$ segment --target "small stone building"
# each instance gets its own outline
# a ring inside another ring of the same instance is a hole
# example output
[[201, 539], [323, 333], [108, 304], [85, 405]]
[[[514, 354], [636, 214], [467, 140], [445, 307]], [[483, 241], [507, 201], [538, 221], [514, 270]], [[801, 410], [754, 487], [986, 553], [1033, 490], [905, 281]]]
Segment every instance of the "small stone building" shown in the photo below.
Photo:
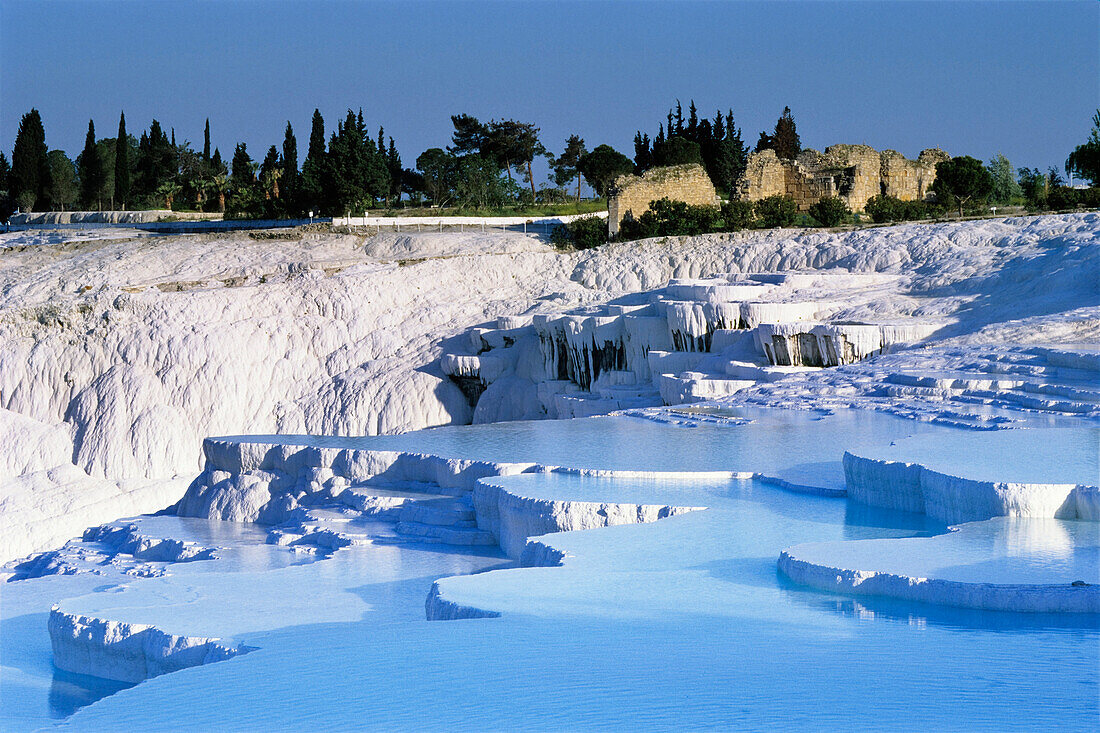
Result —
[[742, 200], [755, 201], [773, 195], [788, 195], [795, 199], [800, 211], [806, 211], [821, 198], [837, 196], [844, 200], [853, 211], [862, 210], [868, 199], [878, 194], [888, 195], [904, 200], [927, 199], [935, 174], [935, 165], [951, 157], [938, 148], [925, 149], [915, 162], [892, 150], [879, 152], [866, 145], [833, 145], [820, 152], [807, 148], [794, 160], [779, 159], [773, 149], [750, 154], [745, 170], [735, 188], [735, 195]]
[[704, 167], [695, 163], [675, 166], [653, 168], [645, 172], [642, 176], [626, 175], [618, 178], [609, 192], [608, 205], [609, 214], [608, 221], [609, 236], [615, 236], [618, 232], [621, 221], [629, 213], [637, 219], [647, 210], [651, 202], [665, 198], [682, 201], [692, 205], [720, 206], [720, 200]]

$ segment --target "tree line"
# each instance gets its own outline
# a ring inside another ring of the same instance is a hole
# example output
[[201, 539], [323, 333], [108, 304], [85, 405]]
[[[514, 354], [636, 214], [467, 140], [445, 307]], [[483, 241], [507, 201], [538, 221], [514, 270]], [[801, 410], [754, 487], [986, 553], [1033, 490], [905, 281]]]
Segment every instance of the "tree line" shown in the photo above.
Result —
[[[134, 209], [160, 208], [224, 213], [229, 216], [274, 218], [347, 213], [402, 204], [483, 209], [580, 201], [584, 182], [600, 197], [606, 196], [617, 178], [628, 173], [641, 174], [654, 167], [691, 163], [702, 164], [721, 196], [730, 197], [745, 167], [749, 152], [731, 110], [715, 112], [713, 118], [701, 117], [692, 99], [685, 115], [679, 100], [658, 125], [653, 138], [639, 130], [635, 135], [633, 160], [605, 143], [589, 150], [580, 135], [569, 135], [560, 153], [548, 151], [535, 124], [513, 119], [483, 121], [468, 114], [453, 115], [450, 146], [430, 148], [417, 156], [414, 167], [404, 168], [394, 140], [381, 126], [372, 134], [361, 111], [349, 110], [329, 134], [319, 109], [313, 112], [307, 152], [299, 170], [297, 140], [288, 120], [281, 146], [271, 145], [257, 163], [243, 142], [236, 145], [228, 163], [211, 143], [210, 121], [206, 120], [201, 151], [188, 140], [177, 142], [175, 131], [155, 119], [136, 137], [128, 131], [125, 113], [120, 114], [116, 136], [97, 138], [94, 120], [89, 121], [84, 147], [74, 160], [61, 150], [48, 148], [42, 117], [35, 108], [21, 118], [10, 160], [0, 150], [0, 219], [15, 211]], [[960, 214], [966, 206], [1023, 204], [1033, 209], [1068, 208], [1091, 201], [1094, 196], [1067, 187], [1057, 170], [1014, 169], [1000, 154], [984, 166], [972, 158], [951, 164], [969, 189], [950, 190], [950, 171], [936, 190], [942, 205], [957, 205]], [[792, 112], [785, 108], [771, 132], [761, 132], [754, 150], [773, 149], [780, 158], [794, 159], [802, 149]], [[1100, 184], [1100, 110], [1089, 139], [1070, 154], [1064, 172]], [[867, 209], [877, 221], [921, 218], [934, 213], [924, 202], [900, 202], [879, 196]], [[548, 163], [552, 179], [536, 187], [533, 162], [542, 156]]]

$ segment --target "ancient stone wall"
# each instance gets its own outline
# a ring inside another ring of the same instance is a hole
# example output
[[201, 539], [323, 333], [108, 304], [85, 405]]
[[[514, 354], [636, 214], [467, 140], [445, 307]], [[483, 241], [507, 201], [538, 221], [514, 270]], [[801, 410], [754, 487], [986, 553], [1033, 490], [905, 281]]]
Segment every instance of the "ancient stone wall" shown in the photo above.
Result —
[[697, 164], [682, 165], [649, 169], [642, 176], [626, 175], [617, 179], [609, 194], [608, 205], [609, 212], [608, 223], [609, 236], [616, 236], [623, 218], [628, 212], [637, 219], [647, 210], [651, 202], [664, 198], [682, 201], [692, 205], [719, 206], [720, 202], [715, 189], [704, 168]]
[[772, 195], [786, 195], [794, 199], [800, 211], [806, 211], [821, 198], [837, 196], [844, 200], [853, 211], [862, 210], [868, 199], [875, 195], [886, 194], [905, 200], [926, 199], [935, 176], [935, 164], [950, 157], [940, 149], [925, 149], [915, 162], [892, 150], [880, 152], [866, 145], [833, 145], [821, 152], [811, 149], [804, 150], [796, 160], [779, 159], [773, 150], [766, 150], [749, 155], [745, 172], [735, 187], [736, 194], [741, 200], [756, 201]]

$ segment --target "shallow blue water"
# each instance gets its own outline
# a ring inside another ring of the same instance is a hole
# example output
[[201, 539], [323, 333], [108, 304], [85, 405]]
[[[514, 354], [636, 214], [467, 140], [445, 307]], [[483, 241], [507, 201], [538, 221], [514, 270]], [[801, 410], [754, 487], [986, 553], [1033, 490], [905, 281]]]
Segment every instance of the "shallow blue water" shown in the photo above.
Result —
[[[533, 474], [497, 479], [517, 494], [540, 497], [709, 507], [657, 523], [553, 535], [544, 540], [571, 556], [564, 567], [476, 571], [499, 565], [500, 557], [467, 557], [433, 547], [356, 547], [311, 565], [291, 566], [266, 544], [226, 555], [223, 560], [174, 566], [171, 577], [132, 582], [133, 594], [111, 592], [84, 578], [59, 578], [21, 583], [20, 595], [5, 591], [2, 641], [4, 690], [19, 689], [25, 720], [5, 712], [3, 728], [30, 730], [74, 709], [90, 694], [113, 693], [68, 718], [73, 729], [266, 730], [294, 728], [559, 730], [568, 729], [915, 730], [1094, 730], [1100, 719], [1100, 618], [980, 612], [882, 600], [856, 600], [794, 587], [775, 571], [778, 552], [798, 543], [925, 536], [945, 529], [921, 516], [862, 507], [844, 500], [791, 493], [757, 481], [676, 478], [608, 480], [562, 474]], [[308, 443], [416, 451], [455, 457], [597, 468], [754, 471], [814, 485], [843, 486], [839, 455], [917, 436], [935, 449], [961, 450], [973, 432], [865, 413], [774, 413], [753, 415], [753, 424], [674, 427], [632, 417], [447, 428], [374, 438], [308, 439]], [[85, 593], [80, 608], [171, 627], [173, 622], [227, 636], [259, 650], [225, 662], [166, 675], [121, 691], [50, 675], [45, 616], [51, 603]], [[452, 622], [425, 622], [422, 603], [434, 579], [471, 572], [442, 581], [448, 599], [503, 613], [503, 618]], [[1087, 471], [1088, 431], [1058, 429], [1040, 436], [1059, 436], [1072, 471]], [[188, 539], [216, 538], [223, 528], [180, 525]], [[11, 654], [29, 655], [34, 663], [10, 665]], [[962, 552], [950, 561], [965, 566]]]
[[1034, 427], [997, 431], [980, 431], [904, 419], [889, 414], [863, 410], [839, 410], [832, 414], [806, 411], [743, 409], [736, 411], [751, 422], [703, 423], [693, 427], [677, 427], [638, 417], [612, 416], [567, 420], [548, 420], [437, 428], [398, 435], [354, 437], [285, 436], [235, 436], [244, 442], [272, 442], [346, 448], [368, 448], [428, 453], [449, 458], [537, 463], [582, 468], [664, 471], [732, 471], [755, 472], [805, 485], [829, 488], [844, 488], [841, 460], [844, 451], [911, 461], [933, 461], [966, 467], [983, 476], [995, 472], [1000, 480], [1099, 483], [1100, 426], [1092, 422], [1055, 421], [1056, 427]]
[[[133, 727], [258, 730], [321, 725], [338, 730], [574, 730], [578, 729], [899, 730], [1092, 730], [1100, 712], [1100, 621], [1092, 617], [976, 612], [886, 601], [858, 601], [795, 587], [776, 573], [778, 551], [798, 542], [912, 536], [943, 530], [921, 516], [860, 507], [843, 500], [794, 494], [757, 481], [614, 480], [538, 473], [498, 479], [520, 495], [608, 501], [665, 501], [711, 508], [655, 523], [552, 535], [544, 539], [569, 554], [565, 567], [508, 569], [450, 578], [443, 583], [449, 599], [503, 612], [502, 618], [447, 622], [424, 622], [420, 606], [433, 567], [454, 572], [454, 556], [431, 557], [432, 550], [363, 547], [296, 570], [319, 605], [352, 593], [367, 605], [357, 617], [340, 623], [311, 623], [307, 612], [280, 609], [281, 595], [268, 595], [271, 615], [287, 614], [284, 626], [234, 637], [261, 650], [223, 663], [156, 678], [85, 708], [70, 720], [77, 731]], [[204, 574], [192, 573], [184, 582], [147, 589], [150, 599], [173, 586], [202, 592]], [[263, 582], [253, 573], [240, 573], [232, 580], [242, 593], [262, 592]]]

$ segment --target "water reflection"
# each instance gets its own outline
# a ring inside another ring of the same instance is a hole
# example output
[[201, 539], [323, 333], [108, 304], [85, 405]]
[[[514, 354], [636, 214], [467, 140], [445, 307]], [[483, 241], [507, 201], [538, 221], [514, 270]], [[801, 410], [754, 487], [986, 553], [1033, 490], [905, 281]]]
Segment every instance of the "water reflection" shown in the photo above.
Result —
[[852, 619], [860, 623], [901, 623], [915, 629], [921, 630], [930, 626], [960, 631], [1031, 632], [1043, 630], [1089, 632], [1084, 638], [1091, 644], [1096, 644], [1095, 632], [1100, 630], [1100, 614], [1063, 614], [1006, 612], [954, 607], [884, 598], [863, 597], [858, 599], [810, 589], [797, 585], [778, 572], [779, 583], [790, 602]]
[[49, 718], [62, 719], [69, 717], [82, 708], [117, 692], [133, 687], [137, 683], [120, 682], [87, 675], [82, 675], [63, 671], [55, 668], [52, 679], [48, 697]]

